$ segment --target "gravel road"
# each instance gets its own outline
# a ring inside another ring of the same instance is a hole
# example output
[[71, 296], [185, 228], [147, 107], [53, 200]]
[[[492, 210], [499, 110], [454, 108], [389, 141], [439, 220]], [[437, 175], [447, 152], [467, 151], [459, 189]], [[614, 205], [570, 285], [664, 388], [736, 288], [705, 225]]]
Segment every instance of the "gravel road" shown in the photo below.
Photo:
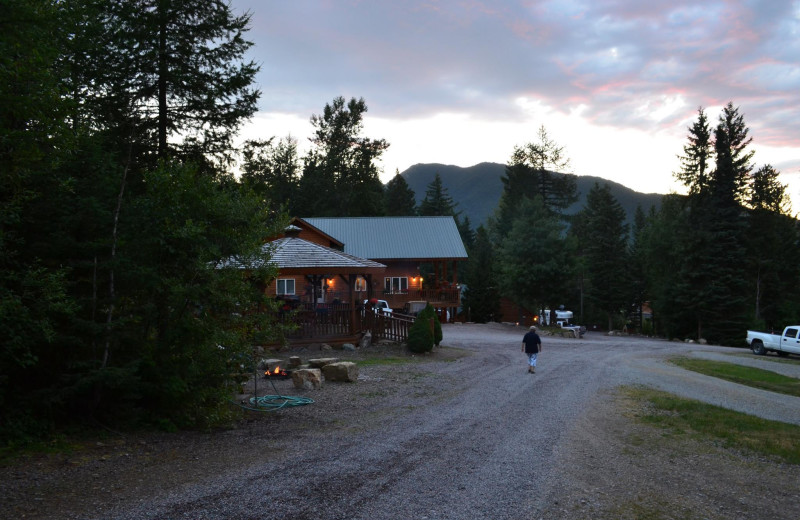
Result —
[[[617, 466], [617, 458], [600, 464], [592, 458], [617, 449], [614, 431], [624, 419], [613, 403], [614, 390], [621, 385], [641, 384], [771, 419], [800, 424], [800, 399], [773, 394], [698, 375], [664, 362], [666, 356], [697, 356], [762, 367], [800, 378], [800, 365], [777, 363], [748, 355], [744, 350], [589, 333], [583, 340], [545, 337], [536, 374], [528, 374], [520, 343], [524, 330], [510, 325], [465, 325], [444, 325], [443, 360], [399, 365], [362, 366], [360, 381], [350, 384], [326, 383], [320, 391], [297, 391], [286, 382], [285, 393], [311, 396], [315, 404], [287, 410], [232, 431], [198, 435], [188, 447], [172, 438], [122, 443], [109, 456], [119, 464], [44, 464], [37, 486], [31, 487], [29, 471], [6, 468], [0, 498], [11, 513], [29, 518], [134, 519], [501, 519], [572, 518], [589, 517], [568, 508], [606, 492], [614, 494], [624, 480], [658, 479], [659, 472], [636, 465]], [[620, 474], [616, 482], [585, 483], [603, 474], [603, 466]], [[786, 502], [800, 498], [797, 479], [787, 492]], [[42, 496], [35, 505], [29, 502], [32, 490]], [[706, 503], [727, 500], [713, 495], [710, 489]], [[729, 518], [723, 504], [715, 504], [723, 518]], [[680, 518], [718, 518], [705, 514]], [[796, 479], [797, 468], [784, 468]], [[613, 419], [600, 431], [597, 425]], [[592, 497], [576, 499], [574, 493]]]

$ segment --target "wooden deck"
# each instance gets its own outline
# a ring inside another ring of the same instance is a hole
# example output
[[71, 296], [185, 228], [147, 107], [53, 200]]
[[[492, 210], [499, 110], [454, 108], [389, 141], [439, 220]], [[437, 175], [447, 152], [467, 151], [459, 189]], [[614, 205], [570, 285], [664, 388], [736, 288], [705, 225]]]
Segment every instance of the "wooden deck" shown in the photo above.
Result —
[[292, 344], [307, 344], [315, 342], [357, 343], [366, 330], [372, 334], [373, 341], [383, 339], [400, 342], [407, 341], [409, 329], [415, 318], [404, 316], [395, 316], [360, 308], [353, 310], [349, 304], [339, 304], [337, 305], [319, 305], [314, 308], [307, 306], [285, 314], [282, 318], [283, 323], [292, 324], [296, 328], [285, 338]]

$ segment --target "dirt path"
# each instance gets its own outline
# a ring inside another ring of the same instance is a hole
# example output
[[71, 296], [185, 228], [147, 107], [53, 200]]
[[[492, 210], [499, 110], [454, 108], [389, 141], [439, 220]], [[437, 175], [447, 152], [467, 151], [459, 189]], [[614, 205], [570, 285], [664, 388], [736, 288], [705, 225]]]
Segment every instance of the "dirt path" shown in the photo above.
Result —
[[[519, 351], [522, 330], [502, 325], [445, 325], [445, 346], [429, 358], [410, 358], [407, 365], [374, 365], [362, 367], [360, 380], [353, 384], [327, 384], [319, 391], [298, 392], [286, 381], [279, 392], [313, 397], [315, 404], [251, 418], [234, 429], [206, 434], [155, 435], [112, 439], [74, 455], [34, 459], [0, 471], [0, 518], [155, 519], [345, 519], [426, 518], [430, 519], [639, 518], [644, 510], [654, 518], [763, 518], [759, 512], [770, 511], [770, 518], [800, 518], [799, 470], [729, 453], [697, 441], [673, 444], [660, 433], [634, 422], [635, 407], [618, 396], [618, 385], [652, 383], [655, 387], [711, 396], [732, 393], [726, 384], [710, 393], [707, 379], [671, 369], [662, 358], [676, 354], [729, 355], [728, 349], [591, 335], [584, 340], [546, 338], [537, 374], [527, 375], [524, 356]], [[800, 418], [798, 402], [764, 408], [772, 395], [758, 395], [743, 407]], [[774, 479], [788, 483], [782, 493], [771, 490]]]

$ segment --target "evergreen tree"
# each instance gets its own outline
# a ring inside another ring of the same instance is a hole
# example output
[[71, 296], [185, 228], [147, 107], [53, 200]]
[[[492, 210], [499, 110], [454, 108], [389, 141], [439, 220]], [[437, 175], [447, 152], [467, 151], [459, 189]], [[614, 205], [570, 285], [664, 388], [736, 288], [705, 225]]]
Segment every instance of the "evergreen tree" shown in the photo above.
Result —
[[42, 429], [42, 425], [31, 422], [36, 399], [43, 396], [29, 393], [38, 365], [49, 361], [48, 355], [59, 351], [57, 343], [60, 323], [70, 320], [74, 312], [74, 301], [69, 294], [69, 271], [62, 263], [48, 255], [48, 243], [34, 240], [43, 227], [51, 227], [46, 215], [34, 211], [45, 199], [54, 205], [73, 188], [66, 179], [58, 178], [57, 165], [71, 149], [71, 137], [64, 119], [72, 108], [63, 95], [63, 80], [58, 62], [65, 39], [59, 28], [61, 21], [57, 4], [47, 0], [11, 0], [0, 3], [0, 26], [4, 35], [0, 39], [0, 186], [0, 335], [3, 339], [0, 351], [0, 407], [4, 412], [0, 424], [0, 439], [24, 432], [25, 428]]
[[537, 142], [515, 147], [511, 158], [506, 167], [505, 174], [501, 179], [503, 183], [503, 192], [492, 222], [492, 230], [497, 241], [505, 236], [510, 228], [522, 198], [532, 198], [539, 195], [547, 210], [557, 215], [562, 215], [564, 210], [577, 200], [577, 185], [575, 176], [567, 172], [569, 168], [569, 160], [566, 156], [564, 149], [549, 138], [543, 125], [539, 130]]
[[284, 209], [290, 214], [295, 214], [295, 209], [293, 205], [298, 187], [299, 177], [299, 159], [297, 153], [297, 141], [290, 136], [280, 140], [277, 144], [273, 144], [274, 139], [249, 141], [244, 144], [242, 172], [242, 182], [264, 198], [269, 199], [272, 210]]
[[778, 173], [770, 164], [758, 169], [754, 174], [750, 187], [748, 205], [750, 209], [748, 216], [746, 241], [750, 266], [748, 270], [752, 275], [750, 294], [752, 294], [754, 323], [756, 327], [778, 329], [787, 323], [791, 322], [799, 307], [800, 299], [795, 295], [795, 291], [785, 291], [786, 286], [796, 285], [800, 278], [800, 270], [796, 262], [786, 262], [785, 258], [792, 258], [800, 252], [800, 246], [797, 221], [789, 216], [788, 203], [785, 191], [787, 187], [778, 181]]
[[684, 147], [684, 155], [679, 157], [681, 164], [681, 170], [675, 174], [676, 178], [689, 188], [690, 195], [695, 196], [703, 194], [707, 191], [709, 184], [713, 154], [713, 144], [711, 138], [711, 131], [704, 110], [701, 106], [698, 110], [698, 118], [689, 129], [688, 143]]
[[644, 269], [653, 315], [654, 333], [668, 338], [683, 337], [692, 332], [694, 313], [691, 304], [695, 301], [690, 294], [688, 300], [682, 300], [680, 292], [686, 260], [693, 251], [689, 246], [689, 239], [695, 232], [691, 228], [685, 202], [680, 196], [668, 195], [663, 197], [659, 211], [652, 208], [641, 234], [642, 249], [644, 257]]
[[472, 229], [470, 220], [468, 216], [466, 216], [462, 219], [456, 218], [456, 224], [459, 231], [460, 236], [465, 247], [468, 252], [474, 247], [475, 241], [475, 231]]
[[754, 152], [745, 150], [751, 140], [747, 136], [748, 130], [737, 109], [730, 102], [723, 110], [714, 132], [715, 168], [710, 179], [707, 192], [690, 198], [689, 226], [692, 231], [687, 240], [687, 248], [679, 284], [680, 297], [696, 325], [696, 335], [718, 343], [735, 344], [740, 333], [741, 324], [746, 322], [746, 265], [744, 253], [744, 211], [740, 204], [745, 195], [746, 181], [752, 168], [750, 161]]
[[344, 97], [336, 97], [331, 104], [326, 104], [322, 115], [312, 115], [311, 122], [315, 130], [312, 139], [313, 148], [308, 154], [299, 187], [300, 195], [299, 207], [308, 208], [314, 216], [374, 216], [383, 214], [383, 186], [379, 178], [379, 172], [375, 163], [389, 146], [385, 140], [360, 137], [363, 127], [363, 117], [367, 110], [367, 106], [363, 98], [357, 100], [353, 98], [346, 103]]
[[540, 197], [532, 199], [524, 198], [520, 204], [518, 217], [513, 221], [511, 229], [498, 248], [497, 265], [502, 294], [509, 296], [514, 302], [529, 308], [556, 307], [566, 294], [574, 270], [574, 246], [572, 241], [564, 238], [565, 227], [555, 215], [546, 208]]
[[494, 248], [488, 232], [482, 224], [477, 229], [474, 246], [469, 249], [470, 257], [465, 275], [466, 286], [463, 299], [463, 306], [469, 320], [480, 323], [485, 323], [497, 319], [499, 310], [499, 291], [495, 271]]
[[154, 167], [158, 158], [174, 157], [202, 164], [211, 161], [226, 161], [231, 158], [232, 138], [242, 123], [256, 111], [259, 92], [251, 86], [259, 67], [243, 58], [252, 43], [243, 38], [250, 21], [250, 14], [236, 16], [226, 0], [76, 0], [67, 4], [83, 22], [73, 38], [69, 63], [74, 83], [72, 91], [85, 112], [84, 120], [94, 128], [117, 129], [121, 139], [134, 145], [134, 156], [148, 167]]
[[213, 268], [221, 259], [234, 255], [257, 259], [250, 271], [261, 285], [270, 275], [260, 243], [276, 223], [252, 191], [242, 188], [221, 168], [238, 125], [254, 111], [257, 92], [249, 87], [256, 68], [241, 62], [247, 17], [234, 17], [224, 2], [77, 0], [66, 2], [15, 0], [0, 5], [0, 19], [7, 30], [0, 46], [0, 94], [5, 102], [0, 118], [1, 246], [0, 329], [14, 346], [0, 355], [0, 398], [5, 410], [0, 435], [19, 433], [19, 424], [42, 431], [54, 421], [93, 417], [105, 421], [162, 420], [197, 425], [218, 414], [232, 359], [249, 354], [257, 329], [268, 334], [278, 329], [262, 320], [263, 292], [239, 270]]
[[634, 325], [639, 332], [643, 332], [644, 328], [643, 313], [643, 306], [648, 298], [648, 291], [646, 275], [646, 262], [644, 246], [644, 235], [647, 224], [647, 220], [641, 206], [637, 206], [634, 218], [634, 223], [629, 254], [629, 276], [633, 307], [632, 311], [636, 320]]
[[583, 237], [586, 262], [585, 272], [588, 278], [587, 296], [594, 306], [606, 315], [609, 331], [614, 327], [614, 317], [619, 315], [621, 311], [626, 310], [630, 301], [628, 251], [628, 234], [625, 211], [611, 193], [610, 188], [606, 183], [602, 188], [596, 183], [587, 195], [586, 205], [580, 217], [584, 222], [585, 237]]
[[414, 191], [410, 188], [405, 179], [397, 170], [395, 175], [387, 184], [384, 193], [385, 214], [388, 216], [413, 216], [417, 214], [415, 195]]
[[443, 185], [440, 175], [436, 173], [433, 181], [428, 184], [425, 197], [421, 202], [419, 208], [419, 216], [452, 216], [456, 217], [460, 214], [456, 210], [457, 203], [454, 202], [447, 189]]

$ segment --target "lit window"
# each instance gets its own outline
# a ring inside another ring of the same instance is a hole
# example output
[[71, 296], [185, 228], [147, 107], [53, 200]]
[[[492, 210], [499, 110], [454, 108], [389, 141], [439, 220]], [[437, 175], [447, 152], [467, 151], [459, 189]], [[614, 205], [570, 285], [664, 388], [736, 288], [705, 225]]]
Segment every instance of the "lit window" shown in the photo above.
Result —
[[355, 285], [355, 291], [358, 292], [362, 292], [367, 290], [366, 281], [366, 280], [363, 276], [359, 276], [356, 278]]
[[295, 295], [295, 279], [277, 279], [277, 295]]
[[387, 293], [407, 293], [408, 289], [408, 277], [386, 277], [385, 282], [384, 291]]

